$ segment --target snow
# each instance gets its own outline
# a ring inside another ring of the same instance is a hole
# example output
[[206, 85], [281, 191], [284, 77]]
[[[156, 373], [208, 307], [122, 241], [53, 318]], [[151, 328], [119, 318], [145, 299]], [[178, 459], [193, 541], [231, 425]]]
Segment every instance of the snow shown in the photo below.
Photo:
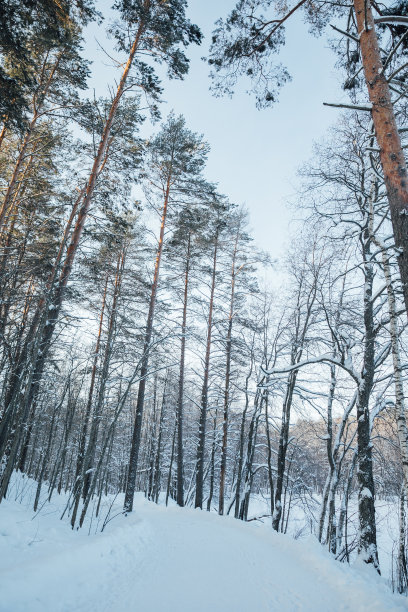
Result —
[[[382, 499], [376, 498], [375, 503], [378, 551], [381, 573], [390, 586], [395, 570], [396, 557], [399, 538], [399, 498]], [[321, 497], [316, 495], [309, 499], [309, 503], [305, 504], [301, 499], [293, 499], [290, 514], [290, 519], [288, 525], [288, 534], [296, 539], [307, 537], [311, 534], [317, 532], [317, 521], [319, 517], [321, 501]], [[358, 508], [358, 493], [352, 495], [349, 503], [348, 520], [348, 540], [351, 545], [356, 541], [359, 529]], [[248, 512], [251, 520], [255, 517], [266, 517], [261, 519], [266, 524], [271, 525], [271, 518], [264, 516], [268, 514], [269, 506], [269, 500], [259, 495], [252, 495]], [[341, 502], [340, 497], [336, 495], [336, 507], [340, 508]], [[350, 554], [353, 562], [356, 556], [356, 547]]]
[[[111, 513], [112, 518], [103, 532], [93, 533], [96, 523], [80, 531], [71, 531], [67, 520], [59, 520], [67, 498], [57, 496], [36, 515], [27, 507], [29, 495], [20, 503], [12, 495], [0, 505], [0, 612], [163, 612], [214, 612], [327, 611], [378, 612], [408, 609], [407, 599], [392, 594], [384, 581], [368, 567], [358, 563], [351, 567], [334, 561], [312, 536], [300, 541], [285, 535], [274, 533], [269, 526], [253, 522], [245, 524], [232, 518], [187, 508], [158, 506], [145, 500], [142, 495], [136, 496], [133, 514], [113, 516], [120, 510], [120, 499], [115, 500]], [[98, 530], [107, 512], [106, 506]]]

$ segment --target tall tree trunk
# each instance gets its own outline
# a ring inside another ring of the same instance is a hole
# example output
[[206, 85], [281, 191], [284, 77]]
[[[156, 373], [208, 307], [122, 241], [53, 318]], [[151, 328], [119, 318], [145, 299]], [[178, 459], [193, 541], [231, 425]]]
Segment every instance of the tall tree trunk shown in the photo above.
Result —
[[374, 273], [371, 259], [369, 233], [367, 228], [363, 237], [364, 247], [364, 326], [365, 332], [363, 365], [361, 377], [357, 392], [357, 467], [359, 522], [359, 543], [358, 550], [360, 555], [367, 564], [371, 564], [379, 571], [378, 553], [377, 549], [375, 511], [374, 499], [375, 493], [372, 460], [371, 427], [370, 420], [369, 403], [374, 381], [375, 359], [375, 335], [373, 305], [373, 285]]
[[371, 234], [373, 242], [381, 251], [384, 274], [387, 290], [387, 297], [390, 320], [389, 327], [391, 342], [394, 376], [395, 398], [395, 414], [402, 464], [404, 478], [405, 496], [408, 500], [408, 430], [406, 417], [404, 393], [402, 374], [403, 370], [400, 352], [399, 340], [400, 334], [398, 326], [398, 319], [396, 302], [394, 288], [392, 282], [391, 268], [388, 254], [384, 244], [373, 234], [371, 222]]
[[147, 486], [146, 495], [149, 500], [153, 498], [154, 475], [155, 471], [156, 443], [158, 431], [157, 406], [157, 373], [154, 378], [153, 393], [153, 413], [151, 419], [150, 442], [148, 459], [149, 457], [149, 476]]
[[177, 422], [175, 422], [175, 425], [173, 433], [172, 440], [171, 454], [169, 468], [167, 483], [166, 492], [166, 496], [165, 503], [167, 507], [168, 503], [168, 502], [171, 491], [172, 471], [173, 464], [175, 451], [175, 445], [177, 430]]
[[186, 331], [187, 315], [188, 290], [191, 246], [191, 233], [189, 233], [187, 247], [185, 271], [183, 311], [181, 334], [181, 349], [180, 362], [179, 385], [177, 407], [177, 497], [177, 502], [180, 507], [184, 506], [184, 481], [183, 466], [184, 462], [183, 457], [183, 406], [184, 384], [185, 362]]
[[161, 405], [159, 421], [159, 430], [157, 442], [157, 446], [155, 458], [154, 473], [153, 498], [156, 504], [158, 503], [161, 485], [161, 470], [162, 452], [162, 448], [163, 428], [165, 412], [166, 400], [166, 392], [168, 372], [167, 374], [164, 385], [163, 397]]
[[235, 240], [232, 258], [231, 273], [231, 283], [230, 306], [228, 321], [228, 325], [226, 341], [226, 367], [225, 378], [224, 399], [223, 422], [223, 434], [221, 452], [220, 476], [219, 497], [219, 514], [224, 515], [224, 498], [225, 482], [227, 459], [228, 433], [229, 400], [230, 390], [232, 333], [234, 310], [236, 263], [238, 244], [240, 233], [240, 224], [238, 224]]
[[218, 410], [216, 409], [213, 421], [213, 439], [211, 451], [210, 466], [210, 480], [209, 495], [207, 501], [207, 511], [210, 512], [211, 510], [211, 505], [214, 492], [215, 470], [215, 458], [217, 439], [216, 431], [217, 425], [217, 414]]
[[406, 524], [405, 501], [405, 488], [402, 486], [400, 497], [399, 527], [399, 549], [397, 566], [398, 570], [397, 579], [397, 591], [401, 594], [406, 593], [408, 586], [408, 574], [406, 550]]
[[272, 519], [272, 526], [275, 531], [279, 531], [279, 527], [282, 514], [282, 498], [286, 460], [289, 437], [290, 418], [293, 394], [295, 388], [298, 370], [295, 370], [289, 374], [282, 410], [282, 420], [279, 439], [277, 462], [277, 474], [275, 492], [274, 512]]
[[337, 532], [337, 543], [336, 548], [339, 552], [343, 541], [343, 532], [345, 541], [344, 548], [344, 555], [349, 562], [349, 557], [347, 535], [347, 519], [348, 505], [356, 463], [357, 463], [357, 447], [354, 452], [348, 474], [345, 482], [343, 496], [341, 504]]
[[269, 416], [268, 408], [268, 404], [269, 396], [267, 389], [265, 392], [265, 424], [267, 440], [267, 455], [268, 475], [268, 479], [270, 491], [270, 507], [271, 517], [273, 517], [274, 509], [274, 484], [272, 466], [272, 449], [270, 433]]
[[124, 245], [118, 256], [113, 296], [107, 334], [106, 343], [100, 377], [100, 381], [95, 408], [93, 413], [87, 450], [85, 454], [83, 469], [83, 497], [85, 498], [89, 489], [90, 483], [90, 470], [93, 469], [99, 430], [102, 414], [102, 408], [105, 397], [105, 392], [108, 379], [110, 363], [112, 355], [114, 336], [116, 327], [118, 303], [119, 301], [126, 258], [126, 248]]
[[[272, 519], [272, 526], [275, 531], [279, 531], [279, 526], [282, 513], [282, 495], [284, 480], [284, 476], [289, 436], [290, 418], [294, 391], [298, 374], [298, 370], [294, 369], [289, 373], [287, 383], [282, 409], [282, 420], [278, 447], [277, 470], [274, 511]], [[311, 286], [306, 295], [306, 304], [302, 304], [303, 280], [300, 284], [298, 291], [294, 323], [294, 335], [292, 340], [291, 357], [291, 366], [300, 362], [303, 354], [305, 340], [312, 314], [313, 306], [316, 298], [317, 286], [317, 278], [315, 277]], [[303, 323], [301, 320], [302, 313], [304, 316]], [[301, 312], [305, 309], [304, 313]]]
[[240, 429], [239, 448], [238, 453], [239, 457], [238, 459], [237, 478], [235, 488], [235, 503], [234, 514], [235, 518], [239, 519], [241, 496], [241, 486], [243, 473], [244, 457], [245, 428], [246, 422], [246, 417], [249, 405], [249, 382], [252, 375], [254, 359], [253, 358], [253, 349], [251, 352], [251, 362], [250, 369], [246, 377], [245, 384], [245, 404], [242, 416]]
[[262, 408], [263, 396], [263, 392], [258, 389], [254, 403], [254, 412], [251, 419], [248, 434], [248, 440], [244, 468], [244, 474], [243, 479], [244, 483], [243, 490], [243, 497], [241, 501], [239, 516], [240, 520], [246, 521], [248, 516], [250, 498], [254, 475], [253, 465], [256, 448], [256, 442], [258, 430], [258, 424]]
[[196, 484], [195, 507], [202, 509], [203, 503], [204, 467], [205, 442], [206, 432], [206, 421], [208, 406], [208, 395], [209, 373], [211, 348], [212, 326], [214, 299], [217, 260], [218, 242], [218, 227], [215, 236], [213, 257], [212, 274], [207, 331], [206, 349], [205, 356], [203, 385], [202, 388], [198, 438], [196, 461]]
[[330, 365], [330, 385], [327, 406], [327, 432], [326, 445], [327, 457], [329, 465], [329, 473], [326, 482], [323, 497], [320, 517], [319, 522], [319, 531], [318, 538], [320, 543], [322, 541], [322, 537], [330, 489], [336, 469], [335, 462], [333, 456], [333, 426], [332, 409], [336, 384], [336, 376], [335, 365]]
[[164, 237], [169, 201], [171, 181], [171, 168], [168, 176], [162, 212], [159, 241], [156, 256], [154, 275], [152, 284], [144, 343], [136, 408], [136, 416], [133, 431], [131, 448], [129, 460], [128, 476], [124, 504], [124, 513], [132, 512], [133, 506], [133, 499], [135, 491], [138, 459], [142, 427], [146, 384], [147, 379], [150, 353], [150, 346], [152, 335], [160, 269], [160, 265], [163, 251]]
[[97, 370], [101, 341], [107, 294], [109, 275], [106, 273], [104, 289], [102, 298], [102, 302], [99, 320], [99, 325], [98, 332], [94, 354], [93, 367], [92, 366], [91, 380], [84, 418], [81, 430], [75, 476], [74, 495], [75, 493], [75, 485], [80, 486], [80, 479], [85, 453], [86, 439], [88, 431], [90, 417], [93, 399]]
[[369, 98], [372, 105], [372, 116], [377, 140], [380, 150], [380, 159], [384, 176], [390, 210], [395, 243], [398, 250], [398, 261], [406, 310], [408, 314], [408, 180], [406, 163], [396, 123], [389, 86], [384, 71], [372, 13], [370, 0], [354, 0], [354, 5], [362, 60]]
[[[104, 399], [112, 350], [113, 338], [116, 322], [117, 308], [125, 262], [125, 254], [126, 250], [124, 247], [120, 252], [118, 256], [113, 297], [105, 349], [100, 376], [100, 383], [97, 395], [97, 399], [92, 418], [87, 449], [80, 448], [81, 460], [78, 456], [77, 470], [80, 463], [80, 470], [76, 476], [76, 486], [74, 486], [74, 497], [75, 501], [71, 519], [72, 528], [74, 528], [80, 499], [82, 494], [83, 500], [87, 497], [91, 482], [91, 476], [94, 465], [94, 461], [101, 417], [102, 407]], [[91, 387], [88, 399], [86, 415], [88, 419], [92, 404], [98, 354], [95, 356], [94, 368], [92, 374]], [[99, 351], [103, 319], [103, 313], [105, 306], [108, 275], [106, 280], [102, 311], [101, 313], [99, 334], [97, 341], [97, 351]]]

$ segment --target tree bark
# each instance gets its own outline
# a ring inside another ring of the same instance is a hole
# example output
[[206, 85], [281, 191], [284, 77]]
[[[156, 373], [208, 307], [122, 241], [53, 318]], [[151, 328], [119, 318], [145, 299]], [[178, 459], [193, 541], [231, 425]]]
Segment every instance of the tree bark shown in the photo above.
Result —
[[221, 452], [220, 477], [219, 494], [219, 514], [224, 515], [224, 498], [225, 480], [227, 460], [228, 432], [229, 401], [230, 389], [231, 362], [232, 336], [232, 331], [234, 311], [236, 264], [236, 260], [240, 230], [240, 225], [238, 225], [234, 246], [231, 269], [231, 284], [230, 307], [228, 319], [228, 325], [226, 341], [226, 367], [225, 378], [224, 399], [223, 422], [223, 434]]
[[179, 385], [177, 407], [177, 502], [179, 506], [184, 507], [184, 481], [183, 466], [184, 462], [183, 457], [183, 407], [184, 385], [185, 357], [186, 335], [187, 311], [188, 291], [191, 244], [191, 233], [189, 233], [188, 240], [186, 257], [184, 289], [183, 310], [181, 334], [181, 349], [180, 362]]
[[406, 310], [408, 314], [408, 185], [407, 168], [393, 109], [390, 91], [384, 71], [372, 13], [370, 0], [354, 0], [354, 6], [357, 24], [362, 60], [369, 98], [372, 105], [372, 116], [377, 140], [380, 150], [380, 159], [383, 171], [390, 211], [395, 243], [398, 253], [398, 262], [401, 279]]
[[207, 334], [203, 384], [202, 388], [199, 427], [196, 466], [196, 484], [195, 507], [202, 509], [203, 503], [204, 467], [205, 438], [206, 436], [206, 421], [208, 406], [208, 394], [209, 374], [212, 330], [212, 324], [214, 300], [218, 244], [218, 227], [215, 236], [212, 271], [212, 278], [210, 296], [208, 321], [207, 326]]
[[375, 511], [374, 498], [375, 492], [372, 461], [371, 426], [370, 421], [369, 402], [374, 382], [375, 358], [375, 338], [373, 304], [373, 281], [374, 277], [373, 264], [371, 260], [369, 233], [367, 228], [364, 237], [364, 273], [365, 277], [364, 286], [364, 324], [365, 332], [363, 366], [357, 393], [357, 468], [359, 523], [359, 542], [358, 551], [365, 563], [371, 564], [379, 571], [378, 553], [377, 549]]
[[164, 241], [164, 237], [169, 201], [171, 181], [171, 168], [168, 176], [162, 212], [160, 232], [153, 279], [149, 304], [149, 308], [146, 328], [144, 340], [143, 355], [141, 363], [140, 381], [138, 391], [136, 410], [136, 416], [133, 430], [131, 450], [130, 452], [128, 474], [124, 504], [124, 512], [127, 513], [131, 512], [133, 508], [133, 499], [135, 491], [138, 459], [140, 445], [146, 386], [148, 371], [150, 351], [150, 346], [152, 334], [159, 278], [161, 260], [163, 251]]

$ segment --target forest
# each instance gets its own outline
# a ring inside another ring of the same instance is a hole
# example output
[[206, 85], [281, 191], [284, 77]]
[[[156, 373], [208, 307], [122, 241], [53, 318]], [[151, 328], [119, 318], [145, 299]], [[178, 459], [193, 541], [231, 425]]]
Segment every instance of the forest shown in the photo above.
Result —
[[[91, 0], [4, 0], [0, 1], [0, 508], [18, 496], [36, 516], [57, 499], [63, 499], [58, 518], [75, 531], [103, 530], [120, 515], [127, 521], [138, 512], [133, 503], [141, 496], [166, 508], [182, 507], [188, 524], [188, 508], [235, 518], [301, 540], [311, 535], [339, 565], [362, 561], [373, 574], [382, 574], [390, 592], [408, 596], [408, 429], [406, 413], [408, 354], [408, 182], [405, 152], [408, 146], [408, 5], [407, 1], [245, 0], [221, 3], [209, 44], [189, 17], [188, 0], [115, 0], [113, 4]], [[217, 187], [222, 174], [209, 177], [207, 163], [211, 145], [177, 110], [162, 105], [169, 79], [183, 80], [189, 69], [189, 50], [207, 43], [208, 86], [217, 97], [230, 96], [233, 106], [243, 83], [267, 124], [291, 75], [279, 59], [293, 14], [302, 16], [308, 36], [326, 37], [347, 101], [329, 103], [343, 110], [299, 171], [299, 187], [290, 214], [296, 221], [287, 250], [277, 262], [253, 240], [250, 203], [235, 202]], [[89, 86], [93, 68], [87, 54], [86, 28], [93, 23], [113, 43], [119, 58], [109, 58], [116, 72], [103, 97], [97, 97]]]

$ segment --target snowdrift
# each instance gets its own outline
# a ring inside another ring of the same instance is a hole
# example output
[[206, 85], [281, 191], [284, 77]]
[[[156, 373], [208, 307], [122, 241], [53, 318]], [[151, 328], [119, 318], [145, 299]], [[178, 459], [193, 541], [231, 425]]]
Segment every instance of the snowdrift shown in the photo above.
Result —
[[273, 532], [270, 527], [252, 523], [244, 524], [230, 517], [222, 517], [202, 511], [159, 506], [147, 501], [141, 495], [136, 498], [134, 512], [128, 518], [120, 514], [108, 523], [103, 533], [87, 535], [87, 530], [71, 531], [67, 521], [58, 520], [65, 503], [63, 498], [44, 506], [37, 516], [22, 503], [6, 500], [0, 506], [0, 612], [205, 612], [321, 611], [380, 612], [395, 610], [408, 610], [407, 599], [392, 594], [382, 578], [376, 576], [372, 570], [357, 564], [351, 567], [334, 561], [312, 537], [301, 541]]

